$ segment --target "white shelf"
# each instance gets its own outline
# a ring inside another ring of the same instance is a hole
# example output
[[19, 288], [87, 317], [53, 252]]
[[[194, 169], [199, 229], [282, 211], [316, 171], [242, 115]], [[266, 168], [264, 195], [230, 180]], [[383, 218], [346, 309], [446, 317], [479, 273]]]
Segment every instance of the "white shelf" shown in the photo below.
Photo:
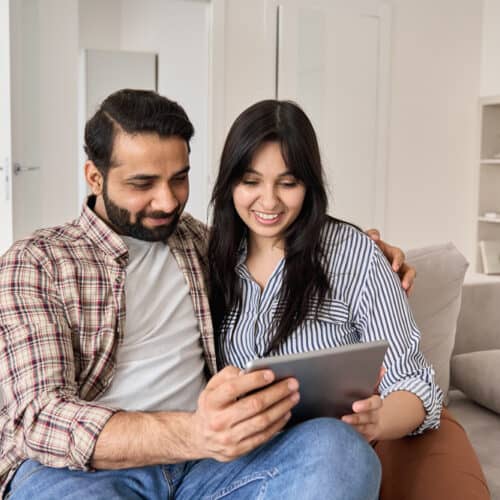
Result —
[[481, 159], [480, 161], [481, 165], [500, 165], [500, 159]]
[[488, 275], [481, 273], [475, 272], [469, 267], [466, 273], [464, 281], [464, 286], [471, 286], [480, 283], [500, 283], [500, 275]]
[[500, 224], [500, 218], [491, 218], [480, 216], [479, 215], [478, 220], [481, 222], [493, 223]]
[[[476, 164], [478, 170], [477, 185], [478, 189], [477, 198], [478, 205], [475, 210], [476, 242], [476, 261], [473, 270], [480, 273], [483, 271], [482, 260], [478, 242], [491, 240], [500, 241], [500, 122], [500, 95], [480, 99], [480, 127], [478, 127], [479, 136], [479, 150], [477, 154], [478, 160]], [[486, 212], [498, 212], [497, 218], [485, 217]]]

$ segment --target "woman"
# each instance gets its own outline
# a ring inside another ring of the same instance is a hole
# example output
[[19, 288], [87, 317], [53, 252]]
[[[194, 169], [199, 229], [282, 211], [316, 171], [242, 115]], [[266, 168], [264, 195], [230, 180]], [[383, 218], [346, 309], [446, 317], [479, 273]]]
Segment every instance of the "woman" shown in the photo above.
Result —
[[220, 169], [213, 193], [213, 226], [209, 245], [211, 309], [218, 342], [219, 362], [243, 367], [248, 360], [259, 357], [320, 349], [385, 338], [390, 344], [384, 363], [385, 372], [379, 384], [379, 394], [353, 404], [353, 413], [342, 418], [369, 441], [392, 439], [438, 427], [443, 395], [435, 384], [432, 369], [419, 351], [419, 335], [400, 283], [374, 242], [354, 226], [327, 216], [327, 200], [318, 144], [312, 125], [302, 110], [292, 102], [267, 100], [253, 105], [240, 115], [231, 128], [222, 153]]

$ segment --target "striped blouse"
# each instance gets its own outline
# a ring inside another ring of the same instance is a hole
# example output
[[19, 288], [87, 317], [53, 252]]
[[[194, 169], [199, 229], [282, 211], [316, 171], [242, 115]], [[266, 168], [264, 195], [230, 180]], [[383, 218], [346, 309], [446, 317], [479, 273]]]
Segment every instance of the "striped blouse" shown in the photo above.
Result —
[[[383, 398], [395, 391], [406, 390], [420, 397], [426, 411], [426, 418], [414, 434], [439, 426], [443, 394], [434, 381], [434, 371], [419, 349], [420, 335], [398, 278], [375, 243], [363, 233], [347, 224], [330, 221], [322, 229], [323, 263], [332, 292], [327, 296], [317, 312], [312, 308], [303, 322], [271, 355], [287, 354], [336, 347], [342, 345], [386, 339], [390, 344], [384, 362], [386, 372], [379, 386], [380, 393]], [[218, 349], [222, 363], [243, 367], [249, 360], [265, 355], [273, 333], [271, 327], [278, 303], [285, 263], [284, 258], [278, 263], [263, 292], [250, 275], [246, 266], [246, 246], [243, 246], [236, 271], [241, 281], [242, 305], [239, 318], [235, 310], [228, 314], [226, 334], [218, 338]]]

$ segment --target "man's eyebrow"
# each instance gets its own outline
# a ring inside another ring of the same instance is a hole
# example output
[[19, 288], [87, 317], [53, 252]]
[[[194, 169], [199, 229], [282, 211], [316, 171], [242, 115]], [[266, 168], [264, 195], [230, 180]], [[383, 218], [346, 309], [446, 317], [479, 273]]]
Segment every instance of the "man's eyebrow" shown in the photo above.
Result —
[[[136, 181], [148, 181], [157, 179], [161, 176], [158, 175], [142, 174], [136, 174], [126, 179], [127, 182]], [[189, 164], [179, 171], [175, 173], [172, 177], [176, 177], [188, 173], [190, 169], [190, 168]]]
[[160, 176], [156, 175], [141, 174], [137, 174], [125, 179], [128, 181], [147, 181], [156, 179]]

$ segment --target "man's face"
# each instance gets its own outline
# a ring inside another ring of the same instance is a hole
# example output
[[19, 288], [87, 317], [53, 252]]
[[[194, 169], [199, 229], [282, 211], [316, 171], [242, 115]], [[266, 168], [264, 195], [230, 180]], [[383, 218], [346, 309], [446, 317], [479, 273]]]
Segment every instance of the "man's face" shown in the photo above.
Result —
[[161, 138], [153, 133], [131, 135], [124, 133], [118, 133], [114, 141], [112, 158], [113, 164], [104, 180], [102, 194], [104, 209], [99, 210], [99, 202], [96, 206], [96, 212], [106, 220], [119, 234], [147, 241], [163, 241], [172, 234], [187, 201], [189, 192], [189, 158], [187, 142], [178, 137]]

